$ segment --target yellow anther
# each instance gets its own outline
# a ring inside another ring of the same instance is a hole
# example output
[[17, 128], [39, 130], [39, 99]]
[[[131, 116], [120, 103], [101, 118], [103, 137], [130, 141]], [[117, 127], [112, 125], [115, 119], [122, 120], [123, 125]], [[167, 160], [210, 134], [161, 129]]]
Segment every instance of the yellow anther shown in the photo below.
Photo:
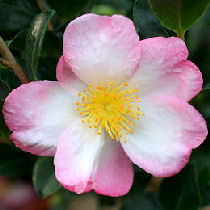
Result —
[[98, 86], [97, 89], [101, 90], [105, 90], [105, 88], [100, 86]]
[[83, 93], [77, 93], [81, 100], [76, 102], [77, 110], [83, 118], [81, 123], [86, 123], [89, 128], [97, 128], [96, 133], [100, 136], [102, 132], [106, 132], [109, 134], [110, 138], [117, 141], [121, 138], [125, 142], [127, 141], [125, 137], [130, 133], [132, 134], [133, 132], [131, 128], [136, 126], [133, 121], [133, 119], [141, 120], [140, 119], [139, 115], [145, 115], [140, 112], [140, 107], [136, 104], [140, 101], [138, 96], [133, 93], [139, 91], [136, 89], [128, 89], [129, 84], [125, 82], [115, 86], [113, 82], [109, 82], [108, 85], [100, 86], [93, 86], [93, 84], [89, 84], [89, 89], [83, 89]]
[[113, 82], [109, 82], [109, 87], [113, 86]]

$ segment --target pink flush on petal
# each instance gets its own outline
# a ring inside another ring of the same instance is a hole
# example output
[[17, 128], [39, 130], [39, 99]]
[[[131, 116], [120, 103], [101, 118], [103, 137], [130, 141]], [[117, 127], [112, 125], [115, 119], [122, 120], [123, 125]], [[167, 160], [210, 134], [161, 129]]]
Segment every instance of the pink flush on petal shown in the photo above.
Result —
[[205, 119], [187, 102], [201, 91], [202, 85], [202, 76], [195, 64], [187, 60], [188, 51], [183, 40], [175, 37], [166, 38], [162, 37], [151, 38], [140, 41], [132, 21], [120, 15], [110, 17], [93, 14], [86, 14], [70, 22], [64, 33], [63, 54], [58, 63], [56, 71], [57, 81], [40, 81], [22, 85], [11, 93], [5, 100], [3, 111], [6, 124], [13, 133], [10, 136], [16, 145], [24, 150], [37, 155], [54, 156], [55, 174], [59, 182], [66, 188], [80, 194], [93, 190], [100, 194], [112, 196], [121, 196], [127, 193], [132, 185], [134, 172], [131, 161], [153, 175], [159, 177], [167, 177], [178, 173], [188, 162], [192, 150], [200, 145], [206, 137], [208, 132]]

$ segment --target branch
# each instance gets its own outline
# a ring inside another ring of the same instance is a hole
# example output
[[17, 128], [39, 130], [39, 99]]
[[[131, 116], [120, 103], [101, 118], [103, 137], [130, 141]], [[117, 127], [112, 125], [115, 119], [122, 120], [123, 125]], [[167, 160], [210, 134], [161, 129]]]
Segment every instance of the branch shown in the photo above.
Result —
[[22, 83], [29, 83], [30, 81], [29, 77], [27, 76], [12, 54], [9, 49], [6, 45], [1, 36], [0, 37], [0, 53], [4, 58], [5, 59], [1, 59], [0, 62], [6, 66], [12, 69], [16, 76], [20, 79]]
[[0, 63], [1, 63], [5, 66], [9, 68], [11, 68], [11, 67], [10, 63], [2, 58], [0, 58]]

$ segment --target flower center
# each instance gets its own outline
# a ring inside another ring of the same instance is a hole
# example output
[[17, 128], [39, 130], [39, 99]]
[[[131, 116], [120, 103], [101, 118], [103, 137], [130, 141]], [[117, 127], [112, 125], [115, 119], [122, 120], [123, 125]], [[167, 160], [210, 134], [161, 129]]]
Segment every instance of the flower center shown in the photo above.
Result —
[[99, 86], [94, 88], [92, 84], [89, 85], [89, 90], [84, 89], [82, 93], [77, 93], [81, 100], [77, 102], [77, 109], [83, 117], [82, 123], [89, 123], [89, 128], [93, 128], [97, 129], [97, 134], [100, 135], [103, 130], [107, 131], [111, 138], [119, 141], [119, 138], [122, 138], [125, 142], [127, 141], [124, 135], [133, 134], [132, 127], [136, 126], [134, 122], [135, 119], [139, 120], [139, 117], [144, 115], [140, 110], [139, 106], [140, 102], [139, 97], [134, 94], [139, 91], [136, 89], [127, 90], [128, 83], [121, 83], [120, 85], [116, 86], [111, 82], [105, 87]]

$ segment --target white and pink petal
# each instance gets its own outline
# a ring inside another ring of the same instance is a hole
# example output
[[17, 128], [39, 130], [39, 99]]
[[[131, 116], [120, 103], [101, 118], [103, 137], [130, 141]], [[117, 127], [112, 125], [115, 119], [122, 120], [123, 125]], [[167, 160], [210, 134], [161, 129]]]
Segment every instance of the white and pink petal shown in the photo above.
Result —
[[79, 92], [87, 87], [84, 82], [81, 81], [75, 74], [72, 70], [71, 68], [65, 60], [63, 55], [62, 55], [59, 60], [56, 69], [56, 76], [60, 86], [61, 86], [70, 93], [70, 94], [75, 96], [76, 98], [78, 93]]
[[77, 193], [83, 193], [92, 189], [91, 177], [93, 175], [94, 167], [95, 162], [96, 162], [102, 147], [104, 143], [104, 136], [96, 134], [95, 130], [92, 130], [83, 124], [79, 118], [69, 124], [61, 136], [55, 156], [54, 162], [55, 166], [55, 173], [56, 177], [61, 184], [66, 188], [74, 191]]
[[177, 173], [185, 166], [189, 159], [192, 149], [198, 147], [203, 142], [207, 135], [207, 129], [205, 121], [201, 115], [194, 108], [194, 107], [183, 101], [173, 97], [152, 97], [142, 99], [142, 109], [145, 114], [140, 120], [138, 125], [134, 130], [134, 135], [127, 135], [127, 144], [122, 141], [122, 145], [125, 151], [132, 161], [140, 167], [155, 176], [160, 177], [166, 177], [171, 176]]
[[8, 127], [12, 132], [11, 137], [15, 144], [23, 150], [30, 152], [37, 155], [52, 156], [56, 153], [55, 152], [59, 138], [59, 137], [69, 122], [75, 118], [75, 113], [74, 108], [76, 102], [74, 98], [60, 86], [58, 82], [42, 81], [37, 82], [33, 82], [26, 84], [24, 84], [12, 91], [6, 99], [3, 108], [3, 112], [6, 123]]
[[187, 60], [188, 55], [188, 51], [183, 40], [173, 37], [168, 38], [160, 37], [154, 37], [156, 38], [151, 38], [140, 41], [141, 55], [138, 67], [132, 77], [129, 83], [139, 89], [142, 95], [146, 96], [149, 95], [156, 95], [163, 96], [165, 95], [172, 96], [188, 101], [200, 92], [202, 87], [202, 77], [201, 73], [197, 67], [191, 62]]
[[100, 194], [112, 196], [121, 196], [125, 194], [130, 190], [133, 180], [133, 167], [131, 162], [118, 142], [114, 142], [107, 136], [102, 135], [97, 135], [95, 130], [88, 128], [82, 124], [80, 120], [76, 120], [70, 124], [61, 136], [56, 153], [54, 162], [55, 164], [55, 171], [56, 177], [63, 186], [71, 191], [78, 193], [78, 194], [87, 192], [94, 190]]
[[77, 18], [68, 25], [64, 33], [63, 52], [66, 61], [79, 78], [87, 83], [93, 83], [100, 85], [110, 81], [115, 82], [121, 82], [129, 78], [135, 70], [135, 69], [138, 64], [140, 55], [139, 38], [135, 31], [135, 28], [132, 21], [127, 18], [120, 15], [115, 15], [111, 17], [105, 16], [101, 16], [94, 14], [87, 14]]
[[128, 157], [122, 148], [122, 147], [119, 142], [114, 141], [107, 137], [104, 145], [102, 149], [98, 163], [97, 170], [96, 172], [93, 186], [95, 191], [100, 194], [116, 197], [117, 196], [121, 196], [127, 194], [129, 191], [133, 182], [134, 171], [133, 170], [133, 166], [130, 159]]

